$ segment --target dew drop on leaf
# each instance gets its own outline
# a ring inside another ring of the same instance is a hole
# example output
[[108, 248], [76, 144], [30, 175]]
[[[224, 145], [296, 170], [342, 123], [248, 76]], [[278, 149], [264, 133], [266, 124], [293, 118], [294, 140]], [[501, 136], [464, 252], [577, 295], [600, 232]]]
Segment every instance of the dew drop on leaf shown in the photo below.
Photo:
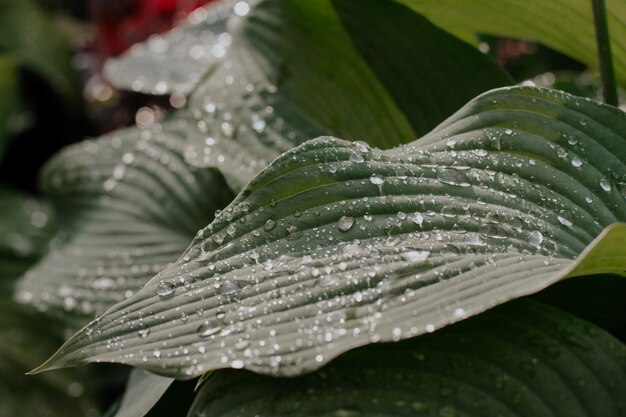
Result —
[[421, 213], [417, 212], [411, 214], [410, 219], [411, 221], [419, 226], [422, 226], [424, 219], [423, 215]]
[[353, 218], [349, 216], [342, 216], [338, 221], [338, 227], [340, 231], [345, 232], [346, 232], [352, 228], [355, 222], [354, 218]]
[[536, 230], [530, 232], [529, 237], [529, 243], [532, 245], [537, 247], [541, 245], [543, 241], [543, 237], [542, 233]]
[[607, 192], [610, 192], [612, 187], [611, 188], [611, 184], [606, 178], [602, 178], [599, 182], [600, 185], [603, 190]]
[[206, 321], [195, 329], [199, 337], [204, 338], [209, 337], [217, 333], [222, 330], [222, 326], [216, 321]]
[[356, 153], [351, 153], [349, 157], [349, 159], [351, 162], [360, 163], [365, 161], [365, 160], [362, 154]]
[[445, 168], [438, 173], [437, 178], [441, 183], [449, 185], [454, 185], [464, 187], [471, 186], [465, 174], [461, 172], [454, 169]]
[[422, 262], [426, 260], [430, 256], [430, 252], [429, 251], [417, 250], [410, 250], [412, 251], [407, 251], [401, 254], [402, 258], [410, 262]]
[[370, 182], [375, 185], [381, 185], [384, 183], [384, 179], [379, 176], [376, 174], [372, 174], [372, 175], [370, 178]]
[[163, 298], [166, 297], [170, 296], [174, 293], [175, 289], [175, 285], [169, 282], [163, 282], [157, 287], [156, 291], [157, 295]]
[[275, 228], [276, 224], [276, 221], [272, 219], [268, 219], [263, 226], [264, 230], [269, 231]]

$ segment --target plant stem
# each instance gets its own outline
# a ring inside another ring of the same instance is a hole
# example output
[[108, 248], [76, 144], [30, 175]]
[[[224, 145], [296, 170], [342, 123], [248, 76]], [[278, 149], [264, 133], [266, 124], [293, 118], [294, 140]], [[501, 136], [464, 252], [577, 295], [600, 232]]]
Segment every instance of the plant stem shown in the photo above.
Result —
[[611, 52], [609, 32], [607, 22], [605, 0], [592, 0], [595, 29], [599, 61], [600, 70], [603, 88], [603, 96], [606, 103], [614, 106], [618, 106], [617, 90]]

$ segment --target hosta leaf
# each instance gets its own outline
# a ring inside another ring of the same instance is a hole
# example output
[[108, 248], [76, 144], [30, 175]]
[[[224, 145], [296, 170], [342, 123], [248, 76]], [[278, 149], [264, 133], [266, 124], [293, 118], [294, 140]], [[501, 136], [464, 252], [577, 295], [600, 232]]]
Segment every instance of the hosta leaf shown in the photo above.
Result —
[[[486, 57], [472, 47], [456, 39], [405, 7], [391, 2], [374, 2], [358, 3], [342, 1], [303, 2], [292, 0], [267, 0], [261, 2], [245, 17], [231, 22], [232, 47], [223, 65], [201, 84], [190, 99], [189, 107], [203, 133], [189, 136], [199, 138], [187, 153], [188, 161], [199, 166], [219, 166], [232, 185], [240, 188], [271, 160], [303, 141], [324, 133], [351, 139], [359, 139], [384, 148], [408, 142], [431, 129], [474, 96], [488, 89], [509, 84], [511, 80]], [[374, 24], [385, 25], [376, 31], [363, 28]], [[234, 151], [223, 147], [233, 147], [229, 142], [239, 143]], [[263, 160], [254, 163], [254, 156]]]
[[570, 417], [620, 416], [626, 414], [626, 347], [599, 328], [560, 311], [537, 303], [517, 301], [431, 335], [400, 343], [371, 346], [348, 353], [315, 373], [293, 379], [280, 379], [233, 371], [220, 371], [204, 385], [189, 413], [188, 417], [219, 416], [346, 416], [350, 417], [412, 415], [459, 417], [505, 416]]
[[233, 197], [220, 175], [211, 170], [194, 168], [184, 163], [182, 153], [184, 140], [174, 123], [167, 123], [151, 130], [129, 129], [67, 148], [48, 163], [44, 173], [44, 187], [59, 213], [61, 230], [54, 248], [36, 267], [28, 272], [19, 282], [17, 296], [20, 301], [33, 304], [40, 309], [51, 309], [52, 314], [69, 313], [74, 317], [89, 317], [136, 291], [153, 275], [175, 260], [189, 244], [196, 231], [212, 219], [215, 210], [224, 206]]
[[0, 210], [3, 214], [0, 219], [0, 292], [10, 293], [15, 279], [21, 275], [39, 259], [47, 250], [49, 242], [54, 233], [55, 227], [54, 217], [51, 208], [46, 204], [35, 199], [5, 188], [0, 188]]
[[118, 88], [159, 95], [177, 93], [187, 95], [209, 70], [223, 58], [230, 44], [230, 36], [226, 32], [226, 23], [235, 2], [231, 0], [226, 0], [213, 3], [207, 7], [198, 9], [190, 15], [182, 25], [164, 35], [153, 35], [146, 42], [133, 45], [122, 57], [109, 59], [106, 63], [103, 71], [106, 78]]
[[[479, 96], [428, 135], [411, 144], [385, 151], [333, 138], [314, 139], [280, 157], [261, 173], [194, 241], [178, 262], [160, 273], [134, 295], [116, 305], [69, 340], [42, 369], [95, 361], [110, 361], [136, 365], [171, 377], [188, 378], [221, 367], [246, 368], [263, 373], [292, 375], [316, 369], [344, 351], [373, 342], [405, 339], [439, 328], [517, 297], [536, 292], [603, 255], [586, 246], [602, 247], [603, 240], [592, 242], [609, 225], [626, 219], [626, 202], [624, 195], [626, 116], [618, 109], [546, 89], [514, 88], [496, 90]], [[606, 238], [624, 233], [624, 226], [613, 226]], [[623, 265], [608, 264], [606, 272], [623, 272]]]
[[131, 371], [125, 392], [118, 410], [113, 417], [142, 417], [146, 415], [165, 393], [172, 383], [173, 379], [156, 375], [141, 369], [136, 368]]
[[623, 301], [623, 296], [626, 292], [626, 280], [617, 275], [600, 275], [589, 277], [576, 277], [565, 280], [542, 291], [532, 296], [532, 298], [563, 310], [600, 327], [626, 343], [626, 305]]
[[[455, 33], [475, 32], [505, 37], [526, 39], [539, 42], [576, 59], [594, 68], [598, 68], [598, 62], [592, 8], [592, 2], [585, 0], [551, 1], [535, 0], [522, 1], [512, 0], [482, 0], [467, 2], [460, 2], [453, 0], [397, 0], [425, 16], [439, 26]], [[618, 0], [607, 0], [606, 5], [612, 52], [616, 77], [622, 86], [626, 86], [626, 43], [622, 40], [626, 39], [626, 3]]]

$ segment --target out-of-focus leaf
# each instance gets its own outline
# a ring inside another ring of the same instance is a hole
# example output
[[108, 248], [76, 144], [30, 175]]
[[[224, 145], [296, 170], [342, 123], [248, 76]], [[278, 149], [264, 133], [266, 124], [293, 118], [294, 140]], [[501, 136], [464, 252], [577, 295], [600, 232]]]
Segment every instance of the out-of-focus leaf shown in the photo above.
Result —
[[426, 333], [480, 313], [506, 301], [538, 291], [566, 277], [592, 273], [625, 274], [624, 258], [626, 221], [625, 177], [626, 171], [626, 115], [619, 109], [547, 89], [509, 88], [485, 92], [427, 135], [411, 144], [386, 151], [332, 138], [315, 139], [281, 156], [251, 182], [233, 202], [200, 234], [177, 262], [157, 275], [133, 296], [116, 305], [75, 335], [39, 370], [96, 361], [126, 363], [177, 378], [192, 378], [209, 370], [226, 367], [245, 368], [267, 374], [294, 375], [314, 370], [347, 350], [374, 342], [400, 340]]
[[5, 188], [0, 188], [0, 244], [0, 292], [8, 294], [16, 279], [30, 267], [43, 255], [47, 252], [50, 240], [55, 230], [54, 214], [48, 204], [42, 202]]
[[145, 42], [134, 45], [120, 57], [108, 59], [104, 67], [104, 75], [112, 84], [119, 88], [150, 94], [160, 95], [177, 93], [188, 94], [215, 64], [221, 61], [231, 43], [230, 35], [226, 31], [226, 22], [231, 13], [235, 0], [224, 0], [213, 3], [206, 7], [198, 9], [191, 14], [182, 25], [163, 35], [153, 35]]
[[201, 133], [188, 135], [197, 138], [186, 154], [188, 162], [200, 166], [218, 166], [233, 188], [240, 189], [273, 158], [306, 140], [321, 134], [329, 134], [352, 140], [359, 139], [384, 149], [409, 141], [431, 129], [470, 99], [488, 89], [509, 84], [511, 80], [485, 56], [472, 47], [456, 39], [405, 7], [392, 2], [373, 2], [266, 0], [254, 7], [243, 17], [234, 16], [230, 23], [232, 44], [223, 64], [200, 85], [190, 99], [189, 108], [193, 121], [189, 126], [200, 127]]
[[270, 378], [239, 371], [220, 371], [202, 387], [187, 417], [226, 416], [252, 417], [257, 416], [347, 416], [351, 417], [386, 416], [481, 417], [490, 416], [525, 417], [581, 417], [620, 416], [626, 414], [626, 347], [602, 329], [553, 308], [525, 300], [511, 303], [436, 333], [405, 342], [366, 347], [346, 354], [315, 373], [292, 379]]
[[151, 277], [176, 259], [186, 248], [197, 231], [212, 219], [214, 212], [232, 199], [232, 194], [219, 174], [213, 170], [194, 168], [183, 162], [182, 150], [184, 141], [174, 122], [150, 129], [131, 128], [67, 148], [48, 163], [44, 170], [44, 188], [59, 215], [60, 230], [54, 249], [21, 279], [17, 288], [17, 299], [33, 305], [54, 315], [61, 315], [81, 322], [135, 292]]
[[126, 389], [118, 410], [113, 417], [142, 417], [146, 415], [159, 400], [171, 385], [173, 379], [159, 376], [141, 369], [135, 368], [131, 372]]
[[23, 113], [24, 109], [20, 94], [17, 66], [14, 59], [7, 55], [0, 54], [0, 97], [3, 97], [0, 101], [0, 164], [5, 150], [11, 138], [20, 128], [20, 117]]
[[[574, 58], [594, 68], [598, 68], [598, 62], [591, 0], [550, 1], [538, 0], [478, 0], [461, 2], [454, 0], [397, 0], [425, 16], [437, 25], [454, 33], [460, 33], [463, 37], [468, 32], [475, 32], [492, 35], [536, 41]], [[606, 0], [607, 15], [615, 73], [618, 81], [622, 86], [626, 86], [626, 11], [626, 3], [621, 0]]]

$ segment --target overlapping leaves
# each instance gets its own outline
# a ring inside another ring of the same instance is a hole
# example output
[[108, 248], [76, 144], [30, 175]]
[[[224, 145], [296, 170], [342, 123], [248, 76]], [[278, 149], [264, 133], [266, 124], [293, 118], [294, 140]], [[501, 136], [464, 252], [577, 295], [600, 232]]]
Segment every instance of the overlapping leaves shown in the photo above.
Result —
[[233, 371], [220, 372], [204, 384], [188, 417], [237, 415], [241, 417], [263, 415], [301, 416], [366, 416], [370, 415], [489, 416], [617, 416], [626, 413], [626, 403], [622, 394], [626, 386], [626, 351], [624, 345], [599, 328], [552, 308], [525, 300], [512, 303], [436, 333], [404, 342], [363, 348], [346, 354], [318, 372], [293, 379], [280, 379]]
[[220, 175], [209, 169], [197, 169], [184, 163], [182, 153], [184, 140], [174, 123], [147, 130], [130, 129], [68, 148], [47, 164], [44, 186], [60, 216], [60, 230], [55, 248], [19, 281], [17, 299], [37, 306], [40, 310], [51, 309], [51, 314], [61, 314], [80, 319], [91, 316], [136, 291], [150, 277], [175, 260], [189, 244], [196, 231], [212, 219], [214, 211], [224, 206], [232, 197]]
[[[91, 361], [110, 361], [136, 365], [171, 377], [195, 377], [212, 368], [243, 367], [262, 373], [292, 375], [316, 369], [344, 351], [373, 342], [399, 340], [425, 333], [481, 312], [503, 302], [536, 291], [566, 276], [579, 264], [575, 260], [607, 226], [626, 219], [625, 180], [626, 158], [624, 113], [617, 109], [546, 89], [514, 88], [493, 91], [478, 97], [428, 135], [411, 144], [386, 151], [332, 138], [315, 139], [281, 156], [251, 182], [235, 200], [200, 233], [178, 262], [160, 273], [136, 294], [116, 305], [69, 340], [45, 367], [65, 366]], [[607, 257], [601, 272], [624, 273], [623, 246], [618, 245], [616, 250], [590, 254]], [[606, 232], [609, 239], [623, 240], [624, 225], [615, 225]]]
[[[223, 63], [208, 76], [189, 99], [188, 105], [160, 127], [126, 130], [68, 149], [50, 162], [44, 176], [46, 191], [59, 207], [62, 219], [62, 244], [22, 280], [18, 299], [83, 320], [131, 294], [184, 251], [194, 233], [210, 221], [214, 211], [229, 202], [231, 197], [220, 177], [206, 167], [218, 167], [233, 190], [238, 191], [272, 160], [298, 144], [325, 132], [340, 133], [347, 138], [361, 137], [384, 148], [414, 138], [414, 130], [427, 130], [480, 91], [505, 84], [509, 79], [484, 56], [403, 7], [389, 3], [373, 3], [354, 11], [346, 4], [337, 9], [329, 2], [264, 1], [244, 19], [234, 15], [231, 50]], [[418, 97], [433, 97], [432, 106], [406, 99], [391, 82], [394, 76], [420, 78], [432, 73], [438, 67], [457, 82], [442, 94], [434, 94], [432, 83], [425, 82]], [[446, 44], [446, 53], [419, 42], [407, 42], [414, 55], [398, 51], [387, 55], [387, 67], [376, 66], [353, 46], [353, 39], [365, 43], [377, 40], [371, 51], [384, 51], [388, 42], [405, 42], [406, 32], [416, 39], [424, 31], [431, 40]], [[363, 33], [351, 24], [342, 25], [340, 17], [354, 13], [356, 17], [376, 14], [396, 23], [402, 31], [376, 34]], [[184, 32], [183, 47], [193, 34], [202, 34], [215, 16], [206, 11], [205, 20], [167, 35], [174, 38]], [[449, 51], [478, 68], [470, 75], [450, 63]], [[166, 40], [154, 37], [147, 45], [160, 50]], [[159, 55], [164, 61], [177, 61], [175, 51]], [[336, 56], [344, 58], [330, 67], [323, 62]], [[315, 51], [302, 51], [301, 44], [314, 45]], [[144, 62], [143, 66], [160, 68]], [[173, 80], [164, 81], [174, 87]], [[201, 48], [213, 48], [203, 43]]]

